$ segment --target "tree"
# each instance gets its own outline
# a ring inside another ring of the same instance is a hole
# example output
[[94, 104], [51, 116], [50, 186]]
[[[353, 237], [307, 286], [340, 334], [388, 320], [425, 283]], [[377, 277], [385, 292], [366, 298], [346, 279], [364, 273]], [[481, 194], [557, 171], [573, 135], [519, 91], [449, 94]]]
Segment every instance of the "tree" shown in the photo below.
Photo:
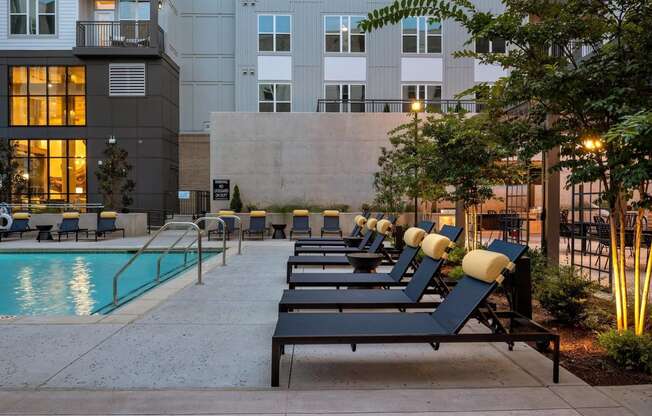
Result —
[[103, 203], [106, 209], [119, 210], [124, 210], [133, 203], [133, 199], [130, 195], [135, 188], [135, 182], [129, 178], [129, 174], [133, 167], [127, 162], [128, 152], [120, 147], [115, 143], [109, 142], [103, 152], [103, 159], [97, 169], [95, 175], [98, 181], [98, 190], [103, 198]]
[[[506, 53], [479, 53], [469, 50], [457, 52], [456, 56], [477, 59], [484, 64], [496, 64], [510, 70], [509, 76], [497, 81], [485, 105], [495, 124], [507, 124], [506, 131], [520, 132], [506, 138], [525, 160], [540, 152], [559, 148], [562, 159], [554, 169], [569, 169], [568, 186], [585, 182], [601, 182], [603, 191], [601, 198], [610, 209], [612, 279], [616, 307], [617, 329], [621, 332], [629, 328], [627, 308], [628, 286], [625, 274], [625, 210], [631, 201], [637, 207], [636, 236], [645, 211], [649, 209], [650, 153], [649, 149], [650, 137], [645, 126], [649, 121], [641, 111], [652, 109], [652, 55], [646, 52], [652, 49], [652, 3], [648, 0], [569, 0], [561, 1], [539, 0], [503, 0], [504, 10], [501, 14], [479, 11], [469, 0], [401, 0], [374, 11], [361, 24], [362, 29], [371, 30], [390, 23], [396, 23], [406, 16], [423, 15], [455, 20], [470, 33], [469, 42], [485, 39], [504, 39], [509, 46]], [[644, 326], [646, 298], [636, 308], [634, 326], [637, 333], [642, 333]], [[640, 256], [636, 257], [635, 297], [640, 298]], [[525, 110], [516, 115], [512, 110], [516, 105]], [[479, 85], [461, 94], [469, 94], [484, 86]], [[645, 279], [643, 291], [649, 290], [650, 281]], [[640, 237], [635, 250], [640, 253]]]
[[240, 195], [240, 191], [238, 185], [235, 185], [233, 194], [232, 198], [230, 202], [230, 209], [235, 212], [238, 213], [238, 212], [242, 212], [243, 204]]
[[8, 140], [4, 140], [0, 139], [0, 202], [11, 202], [17, 196], [25, 193], [27, 189], [27, 181], [24, 175], [27, 173], [21, 171], [19, 163], [15, 160], [15, 146]]

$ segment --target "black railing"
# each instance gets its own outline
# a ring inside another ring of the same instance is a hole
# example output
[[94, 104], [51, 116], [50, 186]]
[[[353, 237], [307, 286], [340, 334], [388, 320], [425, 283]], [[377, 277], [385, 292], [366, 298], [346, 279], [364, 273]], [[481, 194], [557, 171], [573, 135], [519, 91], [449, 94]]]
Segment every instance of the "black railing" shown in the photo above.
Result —
[[180, 192], [180, 197], [183, 192], [184, 194], [184, 198], [179, 198], [179, 214], [184, 215], [201, 216], [210, 211], [210, 191], [193, 190], [191, 191], [184, 191]]
[[[395, 100], [376, 99], [354, 100], [342, 100], [318, 99], [317, 108], [317, 112], [372, 112], [376, 113], [381, 112], [393, 113], [400, 112], [410, 112], [413, 100]], [[425, 110], [429, 112], [451, 113], [466, 112], [480, 112], [483, 106], [482, 102], [471, 100], [438, 100], [434, 101], [422, 101]]]
[[[77, 21], [77, 47], [111, 48], [112, 47], [125, 47], [129, 48], [148, 47], [152, 46], [151, 41], [150, 24], [146, 21], [128, 21], [112, 22], [90, 21]], [[162, 40], [159, 32], [159, 39]]]

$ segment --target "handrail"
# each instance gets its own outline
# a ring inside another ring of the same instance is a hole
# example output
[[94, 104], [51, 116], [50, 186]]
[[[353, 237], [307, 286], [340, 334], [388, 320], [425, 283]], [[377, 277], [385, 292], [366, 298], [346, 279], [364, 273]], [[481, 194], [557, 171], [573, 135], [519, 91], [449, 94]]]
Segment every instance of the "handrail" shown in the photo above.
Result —
[[[223, 230], [223, 265], [226, 265], [226, 234], [227, 227], [225, 221], [220, 217], [227, 217], [236, 219], [238, 222], [238, 229], [241, 231], [241, 219], [236, 216], [230, 216], [222, 215], [224, 216], [212, 217], [200, 217], [193, 222], [198, 225], [202, 222], [211, 221], [215, 221], [216, 220], [222, 224]], [[242, 255], [241, 254], [242, 235], [240, 231], [238, 234], [238, 255]], [[190, 243], [186, 248], [186, 251], [190, 249], [194, 244], [196, 240]]]
[[242, 255], [242, 222], [240, 217], [236, 215], [219, 215], [218, 218], [232, 218], [237, 221], [238, 237], [238, 255]]
[[[118, 280], [121, 275], [151, 244], [161, 233], [172, 226], [178, 226], [182, 225], [196, 230], [198, 235], [198, 262], [197, 266], [198, 270], [198, 285], [202, 285], [202, 263], [201, 240], [201, 230], [197, 224], [189, 222], [168, 222], [161, 227], [132, 257], [128, 262], [123, 265], [113, 277], [113, 302], [114, 306], [118, 306]], [[188, 233], [188, 229], [184, 234], [184, 235]]]

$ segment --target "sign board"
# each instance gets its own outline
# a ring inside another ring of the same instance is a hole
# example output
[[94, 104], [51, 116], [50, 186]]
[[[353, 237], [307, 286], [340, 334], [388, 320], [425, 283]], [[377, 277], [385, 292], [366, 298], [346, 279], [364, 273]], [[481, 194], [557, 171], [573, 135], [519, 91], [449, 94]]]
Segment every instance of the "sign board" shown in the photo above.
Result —
[[230, 180], [226, 179], [213, 179], [213, 200], [226, 200], [226, 201], [230, 200]]
[[178, 199], [182, 200], [186, 200], [190, 199], [190, 191], [178, 191]]

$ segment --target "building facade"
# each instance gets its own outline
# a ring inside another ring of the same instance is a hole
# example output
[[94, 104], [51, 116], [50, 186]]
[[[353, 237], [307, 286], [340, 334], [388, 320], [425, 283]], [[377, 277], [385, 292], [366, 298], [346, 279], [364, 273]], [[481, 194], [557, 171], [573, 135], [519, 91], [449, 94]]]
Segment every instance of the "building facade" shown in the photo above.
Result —
[[128, 162], [134, 167], [131, 175], [136, 184], [133, 208], [148, 209], [173, 209], [176, 205], [176, 192], [178, 188], [179, 70], [174, 42], [178, 14], [175, 1], [120, 0], [0, 0], [4, 17], [0, 17], [0, 103], [0, 139], [12, 141], [16, 146], [16, 156], [28, 185], [26, 192], [14, 196], [15, 202], [48, 203], [102, 203], [95, 175], [108, 143], [113, 141], [128, 152]]

